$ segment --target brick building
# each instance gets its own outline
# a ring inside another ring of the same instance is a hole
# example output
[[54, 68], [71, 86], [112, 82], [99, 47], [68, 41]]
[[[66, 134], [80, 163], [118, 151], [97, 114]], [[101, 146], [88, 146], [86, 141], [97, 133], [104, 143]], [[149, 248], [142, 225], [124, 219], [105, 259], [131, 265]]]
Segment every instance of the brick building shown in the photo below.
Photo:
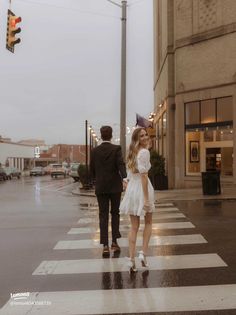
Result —
[[49, 157], [53, 159], [57, 162], [64, 162], [62, 161], [74, 162], [85, 163], [85, 145], [72, 145], [62, 144], [58, 144], [53, 146], [46, 152], [48, 153], [42, 153], [41, 155], [42, 159], [45, 156]]

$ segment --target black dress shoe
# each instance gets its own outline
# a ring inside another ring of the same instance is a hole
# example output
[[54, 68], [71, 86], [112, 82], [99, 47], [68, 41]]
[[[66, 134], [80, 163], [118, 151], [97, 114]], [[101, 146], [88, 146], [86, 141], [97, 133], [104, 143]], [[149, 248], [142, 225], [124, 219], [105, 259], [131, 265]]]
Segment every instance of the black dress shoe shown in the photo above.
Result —
[[113, 242], [112, 241], [111, 250], [112, 250], [117, 253], [121, 251], [121, 250], [118, 244]]
[[105, 246], [104, 245], [103, 250], [102, 256], [105, 257], [109, 257], [110, 255], [110, 253], [109, 246]]

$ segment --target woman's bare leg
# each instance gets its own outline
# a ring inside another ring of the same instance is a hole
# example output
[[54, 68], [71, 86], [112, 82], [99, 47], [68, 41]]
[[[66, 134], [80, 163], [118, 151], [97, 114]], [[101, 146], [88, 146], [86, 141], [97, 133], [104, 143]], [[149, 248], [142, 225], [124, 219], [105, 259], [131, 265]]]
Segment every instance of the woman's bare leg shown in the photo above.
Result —
[[143, 251], [144, 255], [146, 255], [148, 250], [148, 247], [150, 239], [152, 232], [152, 213], [150, 212], [145, 214], [145, 225], [143, 233]]
[[136, 245], [137, 233], [139, 229], [140, 221], [140, 217], [138, 216], [130, 215], [131, 227], [129, 234], [129, 249], [130, 259], [133, 260], [135, 256], [136, 249]]

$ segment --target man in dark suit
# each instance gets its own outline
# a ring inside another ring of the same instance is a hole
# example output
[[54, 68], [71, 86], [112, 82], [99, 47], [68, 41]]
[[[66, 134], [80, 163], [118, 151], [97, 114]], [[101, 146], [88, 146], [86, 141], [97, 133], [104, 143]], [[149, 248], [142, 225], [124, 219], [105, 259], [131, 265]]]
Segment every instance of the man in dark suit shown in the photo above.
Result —
[[123, 188], [123, 178], [127, 177], [125, 165], [122, 156], [121, 147], [118, 145], [111, 144], [112, 134], [112, 128], [109, 126], [103, 126], [100, 130], [103, 142], [97, 147], [93, 149], [91, 153], [90, 168], [91, 175], [95, 180], [95, 192], [97, 197], [99, 208], [100, 239], [100, 244], [103, 244], [103, 257], [109, 256], [110, 253], [109, 248], [108, 232], [109, 212], [109, 203], [111, 203], [111, 214], [112, 236], [112, 242], [111, 249], [118, 253], [121, 249], [117, 243], [117, 239], [121, 237], [119, 230], [119, 225], [120, 219], [119, 210], [121, 195]]

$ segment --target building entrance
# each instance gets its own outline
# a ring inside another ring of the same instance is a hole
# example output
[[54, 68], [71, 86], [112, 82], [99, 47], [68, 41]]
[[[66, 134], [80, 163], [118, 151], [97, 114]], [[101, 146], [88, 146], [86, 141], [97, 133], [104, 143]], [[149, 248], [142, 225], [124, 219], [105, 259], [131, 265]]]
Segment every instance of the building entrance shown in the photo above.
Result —
[[232, 176], [233, 174], [233, 148], [231, 147], [224, 147], [218, 148], [220, 147], [216, 148], [206, 148], [206, 171], [220, 171], [223, 176]]

